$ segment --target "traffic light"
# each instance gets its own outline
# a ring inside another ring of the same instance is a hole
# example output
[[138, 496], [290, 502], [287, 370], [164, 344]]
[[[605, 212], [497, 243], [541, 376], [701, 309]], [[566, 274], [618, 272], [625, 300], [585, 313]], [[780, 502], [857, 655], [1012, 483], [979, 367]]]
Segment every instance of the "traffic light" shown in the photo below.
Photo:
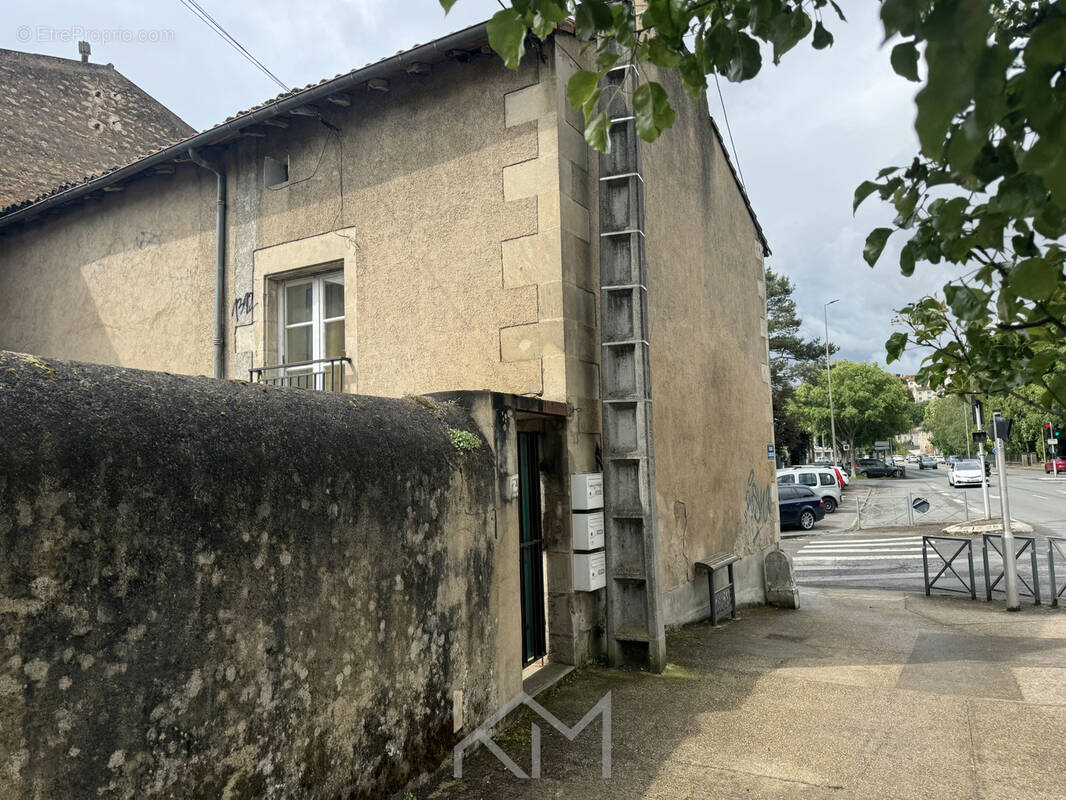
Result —
[[1048, 439], [1058, 439], [1060, 436], [1060, 424], [1048, 422], [1044, 427], [1047, 440]]

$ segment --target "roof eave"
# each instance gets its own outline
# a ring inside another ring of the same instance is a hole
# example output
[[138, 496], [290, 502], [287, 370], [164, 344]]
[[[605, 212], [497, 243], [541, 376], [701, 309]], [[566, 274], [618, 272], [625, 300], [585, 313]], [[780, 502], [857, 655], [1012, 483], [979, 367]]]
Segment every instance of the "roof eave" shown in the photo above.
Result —
[[130, 164], [86, 181], [0, 216], [0, 229], [33, 217], [58, 206], [66, 204], [134, 176], [145, 170], [184, 155], [190, 148], [202, 148], [217, 144], [239, 130], [345, 90], [356, 84], [392, 73], [409, 63], [427, 60], [427, 56], [440, 54], [446, 57], [449, 51], [469, 49], [487, 42], [486, 22], [473, 26], [411, 49], [271, 102], [263, 107], [239, 116], [148, 155]]

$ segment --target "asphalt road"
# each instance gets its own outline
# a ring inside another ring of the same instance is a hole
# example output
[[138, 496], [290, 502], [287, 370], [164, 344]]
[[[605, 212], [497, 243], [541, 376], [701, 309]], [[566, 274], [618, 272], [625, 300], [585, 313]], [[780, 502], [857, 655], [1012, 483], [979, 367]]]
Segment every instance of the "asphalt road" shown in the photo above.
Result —
[[[781, 548], [792, 556], [800, 585], [835, 586], [923, 590], [922, 534], [936, 533], [947, 523], [978, 519], [984, 514], [980, 487], [954, 489], [947, 484], [947, 469], [912, 471], [905, 480], [853, 481], [846, 491], [841, 509], [818, 524], [812, 535], [784, 539]], [[1048, 535], [1066, 536], [1066, 477], [1045, 476], [1041, 471], [1008, 469], [1007, 486], [1012, 518], [1032, 524], [1038, 559], [1037, 568], [1046, 603], [1050, 589], [1047, 567]], [[984, 570], [979, 536], [973, 543], [974, 566], [979, 598], [984, 596]], [[992, 515], [999, 516], [1001, 491], [998, 475], [992, 474], [989, 492]], [[907, 511], [909, 503], [919, 496], [928, 500], [931, 508], [927, 514]], [[965, 580], [969, 578], [965, 551], [952, 565]], [[1019, 567], [1019, 575], [1032, 584], [1032, 569], [1028, 554]], [[929, 562], [934, 575], [945, 563], [930, 551]], [[1066, 559], [1057, 560], [1059, 582], [1066, 580]], [[942, 541], [936, 546], [949, 558], [956, 547]], [[993, 579], [1000, 573], [994, 553], [989, 561]], [[947, 571], [944, 586], [963, 588]], [[863, 529], [856, 529], [856, 499], [859, 507], [858, 513]]]

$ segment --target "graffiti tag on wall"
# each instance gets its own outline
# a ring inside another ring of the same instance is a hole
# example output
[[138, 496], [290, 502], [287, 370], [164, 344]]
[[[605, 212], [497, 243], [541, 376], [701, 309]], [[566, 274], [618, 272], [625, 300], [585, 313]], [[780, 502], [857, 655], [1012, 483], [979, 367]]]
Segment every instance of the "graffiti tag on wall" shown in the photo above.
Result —
[[254, 322], [253, 314], [254, 306], [254, 292], [246, 292], [242, 297], [238, 297], [233, 303], [232, 312], [236, 326], [246, 325]]
[[746, 500], [744, 518], [755, 530], [752, 540], [753, 545], [758, 541], [767, 523], [772, 522], [772, 498], [771, 485], [767, 484], [763, 487], [757, 487], [755, 479], [755, 472], [753, 468], [749, 473], [745, 498]]

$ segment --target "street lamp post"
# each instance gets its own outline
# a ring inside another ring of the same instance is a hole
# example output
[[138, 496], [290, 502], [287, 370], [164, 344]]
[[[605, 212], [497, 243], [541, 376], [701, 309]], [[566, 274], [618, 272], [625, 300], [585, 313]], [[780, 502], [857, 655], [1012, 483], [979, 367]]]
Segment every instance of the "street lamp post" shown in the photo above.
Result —
[[827, 309], [829, 305], [839, 302], [839, 299], [835, 299], [824, 304], [823, 311], [825, 326], [825, 338], [827, 373], [831, 428], [832, 446], [833, 455], [832, 460], [834, 466], [837, 462], [837, 442], [835, 432], [835, 418], [833, 404], [831, 372]]

